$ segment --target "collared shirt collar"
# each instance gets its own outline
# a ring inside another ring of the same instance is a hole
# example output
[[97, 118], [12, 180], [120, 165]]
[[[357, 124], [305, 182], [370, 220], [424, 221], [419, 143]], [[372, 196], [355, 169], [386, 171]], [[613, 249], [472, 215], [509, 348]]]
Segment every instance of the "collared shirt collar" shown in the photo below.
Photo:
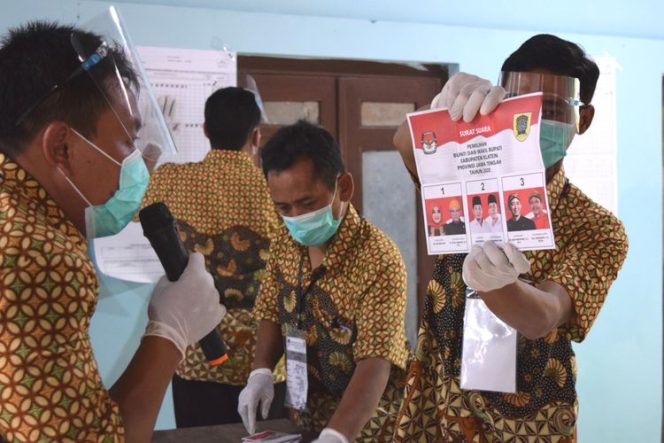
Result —
[[560, 202], [562, 197], [564, 197], [564, 191], [567, 183], [567, 179], [564, 172], [564, 168], [562, 166], [559, 171], [555, 174], [549, 182], [546, 187], [549, 201], [548, 202], [549, 206], [552, 210], [555, 210]]
[[[348, 207], [338, 230], [330, 240], [323, 260], [316, 272], [324, 272], [328, 269], [333, 269], [338, 268], [345, 258], [345, 256], [349, 249], [349, 245], [354, 242], [361, 228], [361, 218], [356, 210], [351, 203], [348, 203]], [[311, 273], [311, 267], [308, 254], [308, 247], [299, 244], [291, 238], [289, 239], [299, 248], [301, 257], [304, 262], [303, 269]]]
[[34, 202], [36, 211], [42, 211], [45, 215], [47, 223], [57, 228], [65, 231], [70, 239], [79, 246], [87, 250], [87, 244], [83, 235], [74, 226], [54, 200], [52, 199], [38, 181], [33, 178], [29, 173], [8, 156], [4, 153], [0, 153], [0, 186], [12, 192], [25, 195], [32, 202]]
[[212, 148], [206, 155], [203, 161], [206, 163], [215, 163], [227, 161], [239, 161], [252, 163], [251, 157], [245, 151], [239, 150], [220, 149], [216, 149]]

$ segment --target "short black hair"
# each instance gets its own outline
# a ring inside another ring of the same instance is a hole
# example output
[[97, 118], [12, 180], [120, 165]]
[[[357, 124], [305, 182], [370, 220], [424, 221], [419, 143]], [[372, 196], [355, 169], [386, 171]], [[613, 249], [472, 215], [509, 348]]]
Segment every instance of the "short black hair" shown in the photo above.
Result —
[[[99, 79], [103, 79], [103, 84], [98, 85], [89, 74], [82, 71], [77, 75], [70, 77], [82, 64], [72, 42], [74, 38], [80, 45], [83, 58], [92, 55], [103, 43], [101, 36], [69, 26], [45, 21], [34, 21], [10, 30], [0, 42], [0, 127], [0, 150], [12, 157], [21, 152], [33, 136], [48, 123], [54, 120], [61, 120], [74, 127], [85, 136], [94, 136], [99, 116], [109, 105], [102, 90], [98, 89], [113, 87], [106, 81], [115, 78], [115, 67], [129, 88], [139, 86], [136, 74], [122, 51], [118, 49], [114, 42], [107, 42], [109, 54], [89, 70]], [[51, 90], [57, 85], [62, 86], [55, 91]]]
[[301, 159], [308, 159], [312, 162], [315, 175], [321, 179], [330, 190], [335, 188], [337, 177], [346, 171], [343, 163], [339, 146], [330, 133], [322, 128], [302, 120], [294, 124], [280, 128], [263, 147], [261, 155], [263, 171], [266, 177], [271, 170], [280, 172], [286, 170]]
[[536, 69], [544, 69], [558, 75], [563, 75], [578, 78], [580, 82], [580, 99], [585, 104], [589, 104], [594, 94], [599, 74], [599, 69], [597, 65], [585, 52], [581, 47], [574, 43], [549, 34], [540, 34], [532, 37], [525, 42], [504, 61], [501, 71], [509, 71], [524, 72]]
[[252, 131], [260, 124], [261, 113], [253, 93], [245, 89], [237, 87], [228, 87], [217, 90], [209, 96], [205, 104], [205, 123], [212, 148], [238, 150], [245, 144]]

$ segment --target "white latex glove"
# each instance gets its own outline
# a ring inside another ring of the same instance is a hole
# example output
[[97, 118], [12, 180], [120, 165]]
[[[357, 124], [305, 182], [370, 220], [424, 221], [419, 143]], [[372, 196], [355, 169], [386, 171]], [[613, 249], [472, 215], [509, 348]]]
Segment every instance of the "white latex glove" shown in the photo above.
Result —
[[349, 441], [344, 435], [337, 431], [331, 428], [326, 427], [322, 430], [317, 439], [311, 443], [349, 443]]
[[240, 394], [238, 402], [238, 412], [246, 429], [249, 434], [255, 433], [256, 411], [260, 402], [261, 410], [261, 414], [264, 420], [268, 417], [270, 406], [274, 397], [274, 384], [272, 371], [267, 368], [260, 368], [252, 371], [249, 376], [247, 384]]
[[144, 336], [158, 336], [172, 341], [180, 351], [184, 357], [187, 346], [197, 342], [219, 325], [226, 312], [226, 308], [220, 304], [219, 294], [214, 285], [212, 276], [207, 272], [203, 255], [199, 253], [192, 253], [189, 257], [187, 266], [178, 281], [170, 282], [165, 276], [161, 278], [153, 290], [148, 308], [148, 315], [149, 321]]
[[500, 246], [492, 241], [488, 241], [481, 245], [474, 246], [466, 257], [463, 264], [463, 279], [467, 286], [480, 292], [486, 292], [501, 288], [509, 284], [516, 282], [520, 274], [528, 272], [530, 268], [530, 264], [527, 258], [512, 243], [506, 243]]
[[493, 111], [502, 101], [505, 95], [505, 89], [501, 86], [495, 86], [488, 80], [469, 74], [463, 72], [459, 72], [451, 77], [446, 83], [439, 94], [434, 97], [431, 104], [431, 109], [440, 108], [447, 108], [453, 121], [458, 121], [462, 116], [465, 122], [473, 121], [479, 109], [480, 115], [486, 115]]

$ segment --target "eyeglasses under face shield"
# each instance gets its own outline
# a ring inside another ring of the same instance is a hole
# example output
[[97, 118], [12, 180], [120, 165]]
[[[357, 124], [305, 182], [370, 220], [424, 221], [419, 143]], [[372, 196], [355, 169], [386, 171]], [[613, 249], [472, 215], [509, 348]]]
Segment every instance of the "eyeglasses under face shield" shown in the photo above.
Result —
[[544, 73], [528, 72], [509, 72], [503, 71], [500, 76], [499, 83], [506, 91], [506, 97], [511, 97], [538, 92], [543, 92], [542, 115], [542, 120], [552, 120], [564, 123], [573, 124], [578, 134], [580, 115], [580, 107], [585, 105], [580, 99], [580, 83], [579, 79], [567, 76]]

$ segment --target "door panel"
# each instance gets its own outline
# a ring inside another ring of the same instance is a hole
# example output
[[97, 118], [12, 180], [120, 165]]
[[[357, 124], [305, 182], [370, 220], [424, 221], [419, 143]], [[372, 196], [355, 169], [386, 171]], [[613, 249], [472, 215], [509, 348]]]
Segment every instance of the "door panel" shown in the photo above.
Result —
[[[437, 78], [345, 77], [339, 79], [339, 122], [340, 142], [347, 160], [347, 167], [361, 186], [356, 186], [353, 204], [373, 222], [394, 239], [401, 251], [408, 268], [409, 280], [409, 306], [406, 325], [409, 340], [414, 344], [426, 287], [433, 271], [432, 258], [427, 255], [423, 225], [420, 221], [420, 198], [392, 143], [392, 138], [396, 128], [403, 121], [406, 112], [412, 112], [429, 103], [432, 97], [440, 90], [441, 80]], [[375, 157], [378, 153], [394, 155], [383, 155], [383, 162], [372, 159], [369, 172], [363, 163], [370, 153]], [[380, 181], [381, 187], [372, 186], [369, 181]], [[371, 176], [369, 180], [363, 180], [366, 173]], [[391, 192], [385, 193], [385, 187], [392, 188]]]
[[238, 76], [241, 86], [245, 86], [246, 74], [251, 74], [257, 84], [269, 121], [261, 125], [261, 130], [264, 143], [282, 126], [294, 123], [301, 117], [323, 127], [337, 137], [337, 115], [336, 78], [329, 76], [301, 76], [289, 74], [266, 74], [241, 71]]

